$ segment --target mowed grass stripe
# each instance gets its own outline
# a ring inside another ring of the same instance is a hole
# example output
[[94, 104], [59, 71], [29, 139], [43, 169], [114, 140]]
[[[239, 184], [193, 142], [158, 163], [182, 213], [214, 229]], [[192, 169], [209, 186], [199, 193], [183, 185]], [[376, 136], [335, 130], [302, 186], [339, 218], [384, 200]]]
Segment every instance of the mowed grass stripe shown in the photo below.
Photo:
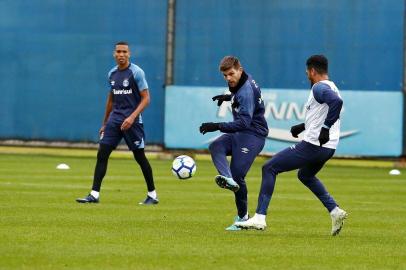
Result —
[[[352, 166], [328, 165], [319, 175], [332, 195], [351, 214], [340, 236], [334, 238], [330, 236], [330, 220], [327, 212], [308, 190], [297, 180], [295, 171], [279, 175], [267, 220], [268, 228], [264, 232], [246, 231], [231, 233], [223, 230], [230, 225], [235, 214], [233, 193], [216, 187], [212, 177], [217, 173], [209, 160], [198, 160], [198, 170], [195, 177], [186, 181], [177, 180], [170, 174], [171, 160], [150, 159], [161, 203], [153, 208], [137, 205], [146, 196], [146, 189], [142, 174], [135, 162], [129, 158], [114, 158], [110, 160], [107, 175], [103, 184], [101, 202], [97, 205], [81, 205], [74, 202], [75, 198], [86, 195], [91, 185], [95, 159], [90, 153], [86, 158], [70, 149], [68, 156], [25, 154], [0, 154], [0, 269], [82, 269], [86, 268], [115, 269], [347, 269], [406, 269], [406, 263], [406, 195], [406, 182], [404, 169], [401, 176], [388, 176], [388, 168]], [[265, 160], [259, 158], [247, 176], [250, 214], [254, 214], [261, 178], [261, 166]], [[71, 170], [61, 171], [54, 169], [59, 162], [71, 165]]]

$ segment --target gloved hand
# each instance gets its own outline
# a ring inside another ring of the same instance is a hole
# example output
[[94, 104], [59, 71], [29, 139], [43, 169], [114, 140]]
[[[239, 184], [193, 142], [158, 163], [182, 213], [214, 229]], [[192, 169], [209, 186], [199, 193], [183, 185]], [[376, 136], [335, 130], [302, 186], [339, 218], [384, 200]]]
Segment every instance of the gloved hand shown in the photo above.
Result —
[[329, 141], [330, 137], [329, 139], [329, 129], [328, 129], [324, 127], [322, 127], [321, 130], [320, 134], [318, 138], [319, 142], [320, 142], [320, 146], [321, 146]]
[[219, 130], [220, 123], [217, 123], [210, 122], [206, 123], [202, 123], [199, 129], [200, 133], [204, 134], [208, 132], [213, 132]]
[[217, 95], [213, 97], [212, 98], [213, 101], [218, 101], [217, 104], [218, 106], [222, 106], [220, 105], [225, 101], [231, 101], [232, 96], [228, 94], [223, 94], [225, 95]]
[[291, 127], [290, 131], [293, 137], [298, 138], [298, 135], [305, 130], [305, 125], [304, 123], [300, 123], [302, 124], [295, 125]]

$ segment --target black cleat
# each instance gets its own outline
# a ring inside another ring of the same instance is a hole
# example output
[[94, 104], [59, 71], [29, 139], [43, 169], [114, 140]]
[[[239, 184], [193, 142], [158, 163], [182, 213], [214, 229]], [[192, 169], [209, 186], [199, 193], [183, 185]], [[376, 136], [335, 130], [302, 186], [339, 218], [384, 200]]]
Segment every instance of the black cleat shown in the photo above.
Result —
[[155, 199], [149, 196], [147, 196], [147, 197], [143, 202], [139, 202], [140, 205], [154, 205], [159, 203], [159, 200], [157, 199]]
[[219, 187], [231, 190], [231, 191], [236, 192], [240, 189], [239, 185], [231, 178], [220, 175], [218, 175], [215, 177], [215, 181]]
[[99, 199], [96, 198], [92, 195], [90, 194], [84, 198], [78, 198], [75, 200], [79, 203], [99, 203]]

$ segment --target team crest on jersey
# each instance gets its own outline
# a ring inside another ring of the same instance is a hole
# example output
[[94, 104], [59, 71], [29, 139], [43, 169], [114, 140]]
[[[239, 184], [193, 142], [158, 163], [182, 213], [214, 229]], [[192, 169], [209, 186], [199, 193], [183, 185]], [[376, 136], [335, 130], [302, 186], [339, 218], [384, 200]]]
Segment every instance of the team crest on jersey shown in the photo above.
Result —
[[115, 85], [115, 81], [114, 80], [110, 82], [111, 86], [114, 86]]
[[124, 87], [126, 87], [130, 84], [129, 83], [128, 79], [124, 79], [123, 84]]

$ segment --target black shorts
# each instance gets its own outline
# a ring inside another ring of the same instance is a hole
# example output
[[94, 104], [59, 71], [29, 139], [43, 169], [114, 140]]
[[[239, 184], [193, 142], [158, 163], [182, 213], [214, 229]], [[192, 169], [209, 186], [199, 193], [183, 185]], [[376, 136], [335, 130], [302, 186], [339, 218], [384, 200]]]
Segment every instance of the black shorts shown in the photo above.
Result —
[[145, 143], [144, 139], [145, 135], [144, 131], [143, 124], [138, 123], [134, 123], [128, 130], [124, 131], [120, 130], [121, 124], [113, 121], [108, 121], [105, 127], [104, 133], [101, 135], [99, 143], [108, 145], [113, 146], [115, 149], [120, 142], [124, 138], [129, 149], [131, 150], [142, 149], [145, 147]]

